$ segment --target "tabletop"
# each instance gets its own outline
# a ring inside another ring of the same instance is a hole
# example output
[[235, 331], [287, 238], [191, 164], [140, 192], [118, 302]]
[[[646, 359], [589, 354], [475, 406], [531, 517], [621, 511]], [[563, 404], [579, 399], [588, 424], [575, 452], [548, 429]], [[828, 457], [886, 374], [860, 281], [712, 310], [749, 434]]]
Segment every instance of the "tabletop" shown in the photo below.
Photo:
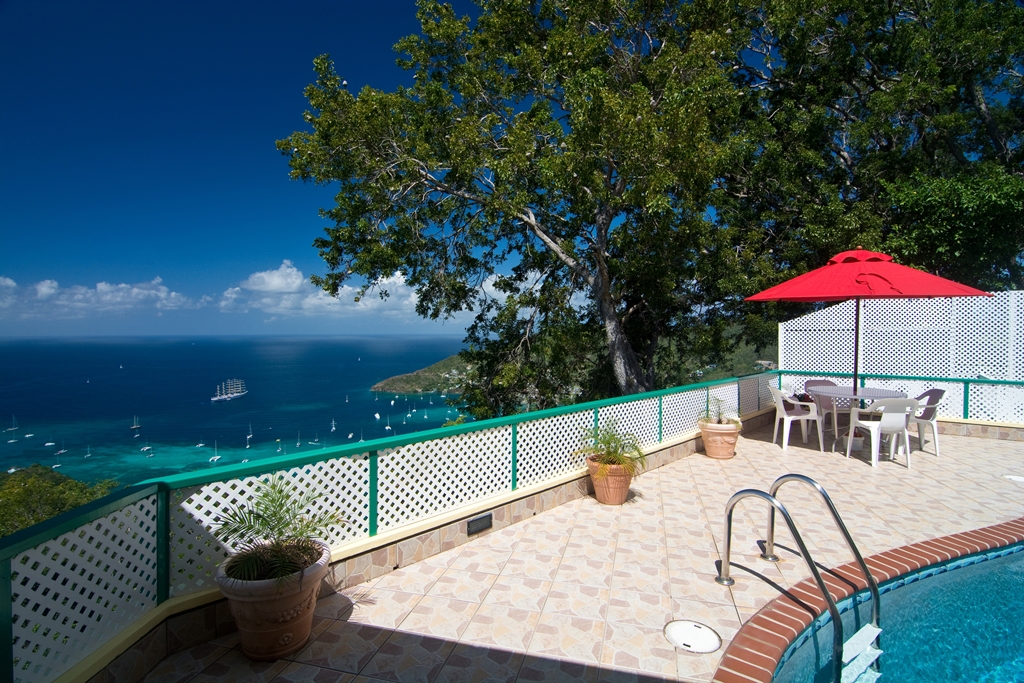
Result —
[[855, 393], [853, 386], [846, 385], [844, 386], [816, 386], [807, 390], [807, 393], [814, 395], [816, 394], [832, 398], [852, 398], [863, 399], [904, 398], [908, 397], [906, 393], [895, 390], [871, 387], [858, 387]]

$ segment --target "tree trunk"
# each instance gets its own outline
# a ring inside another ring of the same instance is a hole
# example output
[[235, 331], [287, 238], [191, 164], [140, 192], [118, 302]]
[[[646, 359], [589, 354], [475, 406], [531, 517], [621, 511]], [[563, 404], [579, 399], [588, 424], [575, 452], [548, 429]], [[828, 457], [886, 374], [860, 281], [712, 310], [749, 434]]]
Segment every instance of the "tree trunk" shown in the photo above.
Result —
[[603, 273], [599, 272], [595, 280], [595, 296], [606, 335], [610, 359], [616, 380], [623, 395], [633, 394], [653, 390], [642, 370], [636, 355], [626, 336], [619, 316], [611, 296]]

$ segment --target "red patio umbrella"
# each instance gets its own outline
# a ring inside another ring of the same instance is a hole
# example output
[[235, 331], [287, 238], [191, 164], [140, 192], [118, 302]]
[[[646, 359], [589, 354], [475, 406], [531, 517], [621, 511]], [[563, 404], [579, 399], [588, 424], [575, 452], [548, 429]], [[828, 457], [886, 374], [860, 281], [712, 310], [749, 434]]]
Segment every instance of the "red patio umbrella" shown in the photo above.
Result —
[[894, 263], [889, 255], [865, 250], [858, 246], [855, 250], [846, 251], [836, 255], [824, 266], [794, 278], [749, 297], [745, 301], [777, 301], [818, 302], [856, 300], [854, 350], [854, 389], [857, 385], [859, 336], [861, 299], [958, 297], [963, 296], [992, 296], [986, 292], [912, 268]]

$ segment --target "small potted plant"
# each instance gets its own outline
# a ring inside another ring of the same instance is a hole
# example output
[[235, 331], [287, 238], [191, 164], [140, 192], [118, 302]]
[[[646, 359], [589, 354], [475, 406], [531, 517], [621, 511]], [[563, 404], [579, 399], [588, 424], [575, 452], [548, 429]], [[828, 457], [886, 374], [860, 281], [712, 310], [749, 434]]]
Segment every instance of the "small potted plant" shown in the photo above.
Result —
[[575, 452], [586, 455], [587, 468], [593, 484], [596, 498], [600, 503], [610, 505], [622, 505], [627, 498], [632, 478], [646, 467], [646, 456], [640, 447], [638, 438], [633, 434], [619, 434], [615, 421], [610, 421], [605, 424], [588, 431], [587, 441], [591, 441]]
[[698, 421], [706, 456], [716, 459], [728, 459], [735, 456], [735, 448], [742, 425], [738, 417], [724, 414], [721, 400], [713, 397], [714, 415], [712, 415], [712, 406], [710, 402], [705, 413]]
[[345, 524], [334, 512], [306, 513], [318, 498], [314, 492], [300, 492], [282, 475], [263, 481], [252, 502], [228, 507], [219, 517], [212, 532], [236, 552], [219, 566], [215, 579], [228, 603], [240, 634], [242, 651], [250, 659], [261, 661], [275, 660], [297, 651], [305, 645], [311, 630], [313, 614], [321, 583], [329, 568], [330, 550], [322, 540], [330, 527]]

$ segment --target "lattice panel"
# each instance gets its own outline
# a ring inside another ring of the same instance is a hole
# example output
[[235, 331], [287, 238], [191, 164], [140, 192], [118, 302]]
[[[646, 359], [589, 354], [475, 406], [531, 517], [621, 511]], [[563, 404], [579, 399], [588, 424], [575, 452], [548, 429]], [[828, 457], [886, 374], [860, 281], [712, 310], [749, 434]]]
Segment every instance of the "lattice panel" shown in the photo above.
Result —
[[170, 591], [172, 596], [183, 595], [212, 587], [216, 568], [232, 550], [222, 545], [210, 532], [221, 510], [230, 505], [239, 505], [250, 501], [269, 476], [284, 475], [293, 481], [298, 490], [316, 492], [317, 500], [306, 512], [312, 514], [329, 508], [348, 521], [348, 525], [333, 527], [325, 540], [332, 548], [353, 539], [368, 536], [369, 482], [368, 453], [318, 462], [267, 475], [209, 483], [202, 486], [172, 491], [170, 550], [171, 554]]
[[957, 300], [955, 310], [956, 330], [954, 377], [984, 377], [992, 379], [1011, 379], [1012, 372], [1009, 367], [1011, 361], [1011, 340], [1015, 335], [1008, 325], [1010, 301], [1008, 296], [997, 296], [990, 298], [976, 298]]
[[969, 419], [1003, 422], [1024, 423], [1024, 387], [1016, 386], [977, 384], [970, 385]]
[[573, 453], [584, 443], [586, 436], [593, 427], [593, 411], [582, 411], [566, 415], [521, 423], [517, 429], [518, 486], [522, 487], [556, 477], [562, 474], [580, 469], [585, 466], [584, 457]]
[[[865, 300], [861, 303], [860, 373], [969, 378], [985, 377], [995, 379], [1024, 380], [1024, 292], [999, 292], [992, 297], [973, 297], [950, 299]], [[792, 369], [828, 372], [851, 372], [853, 364], [853, 319], [854, 305], [852, 301], [828, 307], [780, 324], [780, 367], [785, 370]]]
[[720, 413], [726, 417], [739, 415], [737, 386], [734, 382], [729, 384], [719, 385], [709, 388], [709, 407], [711, 417], [716, 417]]
[[707, 394], [705, 389], [695, 389], [665, 396], [663, 400], [663, 438], [666, 440], [698, 431], [697, 420], [704, 414]]
[[76, 665], [79, 661], [156, 605], [156, 499], [151, 496], [16, 556], [11, 560], [12, 586], [14, 682], [41, 683], [53, 680]]
[[614, 421], [619, 431], [636, 435], [642, 447], [652, 446], [658, 444], [658, 398], [643, 399], [599, 408], [599, 420], [601, 425], [606, 425]]
[[748, 379], [743, 379], [739, 381], [740, 410], [740, 415], [746, 415], [755, 412], [766, 405], [760, 402], [760, 390], [761, 378], [757, 377], [753, 377]]
[[378, 530], [396, 527], [468, 504], [494, 494], [511, 490], [511, 426], [506, 426], [417, 443], [380, 452], [378, 463], [379, 480], [378, 491]]
[[[961, 418], [963, 414], [963, 383], [941, 383], [916, 380], [887, 380], [871, 379], [866, 381], [865, 386], [895, 390], [903, 392], [910, 398], [916, 398], [928, 390], [934, 388], [944, 389], [946, 393], [939, 405], [938, 413], [939, 417], [948, 417]], [[973, 396], [974, 389], [972, 385], [971, 391]]]

